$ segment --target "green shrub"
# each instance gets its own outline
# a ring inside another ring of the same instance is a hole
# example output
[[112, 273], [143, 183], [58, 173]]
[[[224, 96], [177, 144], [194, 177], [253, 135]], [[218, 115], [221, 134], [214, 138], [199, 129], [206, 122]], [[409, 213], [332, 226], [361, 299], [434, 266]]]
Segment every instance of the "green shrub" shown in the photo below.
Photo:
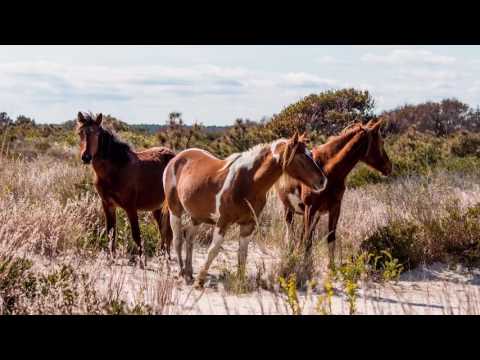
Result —
[[[387, 251], [393, 258], [397, 259], [401, 265], [409, 269], [416, 267], [420, 262], [422, 258], [421, 250], [417, 235], [420, 227], [412, 222], [396, 220], [386, 226], [381, 227], [361, 243], [360, 250], [373, 255], [369, 262], [376, 265], [376, 271], [384, 264], [382, 251]], [[380, 258], [375, 261], [379, 256]]]
[[287, 298], [287, 302], [290, 308], [293, 315], [302, 315], [302, 309], [300, 305], [298, 296], [297, 291], [297, 283], [295, 274], [290, 274], [287, 278], [279, 277], [279, 281], [280, 287], [283, 292]]
[[455, 156], [461, 157], [472, 156], [476, 156], [476, 157], [480, 156], [480, 136], [477, 134], [468, 133], [464, 132], [454, 137], [452, 141], [451, 149], [451, 153]]
[[375, 170], [370, 168], [366, 164], [360, 163], [349, 175], [346, 182], [348, 186], [354, 188], [362, 186], [369, 184], [373, 184], [383, 182], [388, 180], [388, 179]]
[[290, 249], [283, 247], [280, 256], [280, 260], [275, 267], [274, 271], [276, 275], [282, 278], [287, 279], [295, 275], [295, 282], [299, 288], [303, 288], [307, 285], [308, 281], [312, 279], [315, 271], [313, 262], [312, 255], [307, 255], [303, 246], [298, 247], [290, 246]]
[[[431, 263], [436, 261], [462, 263], [471, 266], [480, 264], [480, 203], [465, 210], [460, 209], [457, 201], [453, 201], [445, 208], [446, 214], [436, 217], [427, 217], [423, 219], [415, 219], [415, 221], [399, 220], [394, 220], [386, 226], [380, 228], [361, 243], [360, 249], [374, 256], [371, 262], [376, 264], [377, 268], [382, 267], [394, 266], [395, 264], [384, 262], [398, 259], [398, 264], [407, 269], [413, 269], [421, 263]], [[375, 257], [382, 256], [384, 250], [391, 254], [391, 258], [381, 257], [379, 261]]]

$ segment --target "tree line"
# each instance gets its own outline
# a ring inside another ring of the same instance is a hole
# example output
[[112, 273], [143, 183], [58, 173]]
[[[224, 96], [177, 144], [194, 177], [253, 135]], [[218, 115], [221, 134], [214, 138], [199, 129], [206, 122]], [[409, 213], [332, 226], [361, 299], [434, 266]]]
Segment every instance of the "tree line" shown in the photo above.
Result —
[[[156, 128], [156, 138], [158, 143], [178, 151], [190, 147], [199, 147], [224, 157], [234, 152], [243, 151], [260, 142], [268, 142], [280, 137], [289, 137], [296, 131], [308, 131], [311, 141], [322, 144], [329, 136], [336, 134], [351, 123], [357, 121], [367, 122], [375, 118], [384, 118], [385, 124], [384, 131], [386, 135], [404, 133], [411, 129], [437, 137], [446, 137], [456, 132], [465, 131], [475, 133], [480, 132], [480, 108], [472, 109], [466, 104], [456, 99], [445, 99], [439, 102], [430, 101], [416, 105], [404, 105], [378, 114], [374, 114], [375, 102], [368, 90], [349, 89], [331, 90], [309, 95], [299, 101], [287, 106], [277, 114], [259, 121], [247, 119], [236, 119], [232, 126], [214, 129], [199, 123], [189, 126], [183, 121], [182, 114], [178, 112], [172, 112], [164, 124]], [[104, 124], [120, 132], [133, 131], [150, 135], [148, 127], [130, 125], [121, 120], [110, 115], [104, 115]], [[35, 120], [20, 114], [14, 121], [3, 111], [0, 115], [0, 127], [8, 125], [24, 127], [35, 126]], [[60, 126], [66, 129], [73, 129], [76, 120], [69, 120]]]

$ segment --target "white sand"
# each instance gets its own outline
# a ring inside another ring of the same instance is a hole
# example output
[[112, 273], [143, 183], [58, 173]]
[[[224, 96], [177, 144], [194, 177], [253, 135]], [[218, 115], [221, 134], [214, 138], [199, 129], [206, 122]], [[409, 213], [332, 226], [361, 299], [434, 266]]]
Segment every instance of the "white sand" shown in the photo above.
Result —
[[[236, 270], [237, 243], [230, 241], [224, 245], [223, 250], [210, 269], [209, 278], [204, 291], [195, 290], [176, 275], [178, 271], [175, 258], [168, 262], [150, 261], [146, 270], [124, 265], [119, 261], [113, 266], [102, 265], [102, 269], [98, 284], [101, 291], [118, 291], [129, 303], [142, 302], [152, 305], [158, 303], [159, 290], [170, 284], [173, 290], [162, 293], [167, 295], [170, 305], [162, 309], [161, 313], [176, 314], [291, 314], [284, 295], [279, 292], [262, 290], [243, 295], [227, 294], [217, 277], [226, 266], [231, 272]], [[480, 271], [467, 271], [461, 268], [450, 270], [446, 265], [434, 264], [434, 265], [403, 274], [398, 282], [385, 284], [370, 283], [362, 283], [358, 293], [358, 298], [356, 302], [356, 314], [480, 314], [479, 294]], [[250, 244], [248, 264], [249, 274], [255, 274], [257, 267], [263, 262], [267, 268], [275, 261], [275, 257], [263, 254], [255, 244]], [[299, 292], [299, 299], [302, 309], [302, 314], [318, 314], [317, 304], [320, 293], [315, 291], [310, 294]], [[345, 295], [341, 288], [341, 284], [335, 284], [335, 294], [332, 299], [332, 314], [349, 314], [349, 308]], [[206, 255], [206, 249], [196, 245], [194, 251], [194, 272], [197, 272]]]

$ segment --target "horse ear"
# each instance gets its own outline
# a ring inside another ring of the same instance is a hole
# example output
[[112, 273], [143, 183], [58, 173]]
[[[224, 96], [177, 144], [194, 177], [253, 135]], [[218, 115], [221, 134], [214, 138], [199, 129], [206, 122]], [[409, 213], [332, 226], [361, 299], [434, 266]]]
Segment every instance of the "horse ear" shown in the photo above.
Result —
[[95, 121], [97, 125], [100, 125], [102, 121], [103, 117], [102, 113], [99, 113], [96, 117]]
[[383, 123], [383, 119], [380, 119], [380, 120], [372, 125], [371, 128], [374, 131], [378, 131]]
[[309, 139], [306, 132], [305, 132], [303, 133], [302, 133], [299, 137], [298, 141], [304, 143], [308, 143], [309, 141]]
[[85, 119], [82, 112], [78, 112], [77, 117], [78, 122], [83, 124], [84, 123], [87, 121]]
[[293, 144], [297, 144], [299, 137], [298, 133], [296, 130], [292, 138], [292, 142]]

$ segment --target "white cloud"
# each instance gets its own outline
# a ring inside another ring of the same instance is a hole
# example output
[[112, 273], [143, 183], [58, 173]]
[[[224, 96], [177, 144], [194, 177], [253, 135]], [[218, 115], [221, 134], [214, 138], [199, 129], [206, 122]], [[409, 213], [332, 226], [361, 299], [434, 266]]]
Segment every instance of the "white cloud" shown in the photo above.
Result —
[[373, 53], [368, 53], [362, 56], [361, 60], [366, 63], [377, 64], [399, 65], [416, 64], [445, 65], [456, 63], [456, 57], [435, 54], [428, 50], [416, 49], [395, 49], [384, 55], [381, 55]]
[[317, 58], [316, 61], [317, 63], [326, 65], [329, 64], [337, 64], [341, 62], [334, 57], [327, 55]]
[[[236, 110], [237, 116], [242, 116], [241, 108], [249, 115], [256, 111], [250, 107], [253, 101], [257, 105], [257, 111], [267, 104], [271, 104], [271, 114], [280, 108], [280, 97], [268, 98], [275, 93], [287, 99], [339, 86], [337, 81], [324, 78], [314, 74], [302, 72], [283, 73], [253, 70], [241, 67], [225, 67], [208, 64], [189, 66], [163, 66], [159, 65], [129, 66], [68, 65], [41, 61], [33, 62], [0, 63], [0, 97], [5, 107], [2, 111], [31, 113], [26, 108], [35, 109], [35, 114], [44, 114], [53, 109], [62, 108], [77, 111], [82, 108], [91, 109], [101, 109], [118, 111], [121, 118], [124, 112], [131, 117], [135, 110], [152, 113], [161, 108], [165, 112], [176, 109], [187, 113], [186, 107], [196, 107], [195, 117], [207, 114], [214, 107], [217, 112], [222, 107], [226, 107], [224, 112], [228, 112], [228, 108]], [[227, 123], [235, 117], [232, 113], [232, 119], [224, 119]], [[18, 101], [18, 97], [22, 98], [23, 104]], [[263, 110], [260, 115], [269, 114]]]
[[[256, 119], [279, 112], [283, 107], [308, 95], [329, 89], [348, 87], [370, 90], [379, 109], [389, 109], [405, 102], [415, 102], [452, 96], [470, 101], [473, 107], [480, 102], [480, 86], [476, 79], [480, 78], [480, 52], [471, 47], [460, 52], [459, 47], [364, 46], [352, 47], [317, 48], [313, 47], [283, 47], [265, 48], [253, 47], [204, 49], [204, 47], [193, 48], [190, 53], [162, 47], [148, 48], [140, 57], [141, 48], [118, 48], [114, 54], [106, 53], [92, 61], [81, 61], [63, 49], [28, 48], [21, 59], [11, 54], [15, 49], [0, 54], [0, 111], [7, 111], [13, 118], [20, 113], [34, 117], [39, 121], [62, 121], [71, 117], [79, 110], [103, 111], [128, 121], [147, 122], [163, 122], [170, 111], [181, 111], [187, 123], [197, 119], [207, 124], [229, 124], [237, 117], [248, 117]], [[75, 48], [79, 55], [86, 51]]]
[[294, 72], [286, 74], [282, 77], [282, 81], [279, 83], [283, 86], [289, 87], [312, 88], [327, 88], [331, 87], [338, 86], [338, 82], [334, 80], [322, 78], [315, 75], [302, 72]]
[[262, 88], [273, 88], [277, 86], [291, 88], [322, 89], [338, 85], [336, 81], [322, 78], [316, 75], [300, 72], [295, 73], [279, 74], [263, 72], [254, 72], [244, 68], [234, 67], [223, 67], [207, 64], [187, 67], [145, 66], [106, 67], [102, 66], [71, 66], [46, 62], [24, 62], [22, 63], [8, 63], [0, 64], [0, 80], [3, 84], [0, 88], [9, 91], [10, 86], [14, 86], [16, 91], [32, 97], [34, 101], [47, 101], [56, 102], [83, 98], [101, 100], [129, 101], [139, 97], [146, 97], [153, 98], [167, 94], [175, 94], [181, 96], [230, 95], [237, 95], [248, 92], [253, 92]]

